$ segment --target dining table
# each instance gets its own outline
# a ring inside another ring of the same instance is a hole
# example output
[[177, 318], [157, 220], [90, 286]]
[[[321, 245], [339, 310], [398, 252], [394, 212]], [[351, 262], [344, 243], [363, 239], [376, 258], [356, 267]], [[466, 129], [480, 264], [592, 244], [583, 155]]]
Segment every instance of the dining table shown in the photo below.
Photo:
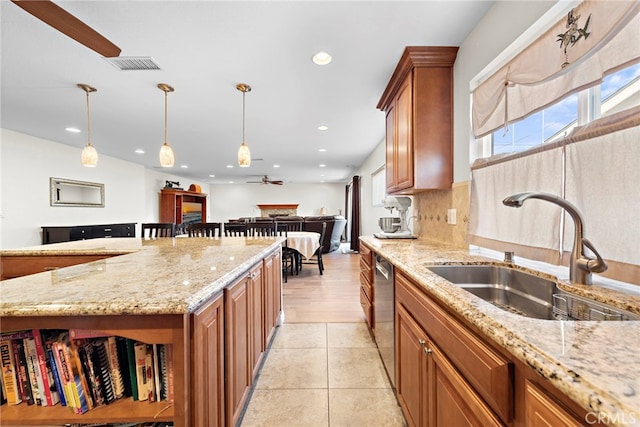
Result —
[[312, 257], [318, 248], [320, 248], [320, 233], [303, 231], [289, 231], [287, 234], [287, 247], [295, 250], [301, 254], [304, 259], [308, 259]]

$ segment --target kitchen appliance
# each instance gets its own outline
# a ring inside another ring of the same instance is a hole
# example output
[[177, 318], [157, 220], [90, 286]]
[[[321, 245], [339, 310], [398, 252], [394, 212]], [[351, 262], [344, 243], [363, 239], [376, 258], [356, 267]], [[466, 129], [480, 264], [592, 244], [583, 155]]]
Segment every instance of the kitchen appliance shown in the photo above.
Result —
[[374, 333], [377, 346], [384, 365], [393, 388], [395, 388], [395, 338], [394, 281], [393, 265], [383, 257], [376, 255], [375, 260], [374, 291], [375, 298], [374, 309]]
[[407, 211], [411, 204], [411, 199], [408, 197], [401, 196], [403, 197], [387, 197], [383, 202], [384, 207], [392, 213], [395, 208], [398, 212], [400, 217], [384, 217], [380, 218], [378, 223], [382, 231], [381, 233], [374, 233], [374, 236], [378, 238], [405, 238], [412, 239], [416, 238], [412, 234], [408, 228], [407, 219]]

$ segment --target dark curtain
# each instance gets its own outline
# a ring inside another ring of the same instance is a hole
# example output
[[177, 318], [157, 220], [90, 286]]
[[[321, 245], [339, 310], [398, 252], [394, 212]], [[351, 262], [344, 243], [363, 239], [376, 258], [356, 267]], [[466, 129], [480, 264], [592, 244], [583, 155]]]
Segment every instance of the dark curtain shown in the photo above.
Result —
[[351, 206], [352, 210], [351, 215], [351, 230], [350, 249], [354, 251], [359, 251], [360, 220], [360, 176], [354, 176], [352, 181], [351, 198]]

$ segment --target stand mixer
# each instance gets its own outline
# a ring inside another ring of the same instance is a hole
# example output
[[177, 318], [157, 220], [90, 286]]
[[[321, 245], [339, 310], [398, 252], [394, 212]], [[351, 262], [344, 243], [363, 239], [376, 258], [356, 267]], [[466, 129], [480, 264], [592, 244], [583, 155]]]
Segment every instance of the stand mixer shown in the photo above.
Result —
[[[389, 210], [392, 215], [394, 208], [399, 212], [399, 218], [379, 218], [379, 225], [383, 231], [382, 233], [374, 233], [374, 236], [380, 238], [416, 238], [412, 236], [407, 223], [407, 211], [411, 204], [411, 198], [402, 196], [403, 197], [387, 197], [383, 202], [384, 208]], [[385, 230], [395, 229], [395, 231], [387, 231]], [[388, 222], [392, 219], [392, 223]]]

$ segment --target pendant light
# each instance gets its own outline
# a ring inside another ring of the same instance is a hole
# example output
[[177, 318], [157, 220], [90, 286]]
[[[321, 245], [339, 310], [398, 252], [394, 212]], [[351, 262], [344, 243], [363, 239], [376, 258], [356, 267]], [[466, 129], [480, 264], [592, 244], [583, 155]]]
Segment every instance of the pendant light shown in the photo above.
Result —
[[160, 163], [162, 167], [173, 167], [175, 160], [173, 151], [167, 141], [167, 96], [169, 92], [174, 92], [174, 87], [164, 83], [160, 83], [156, 86], [165, 93], [164, 114], [165, 119], [164, 126], [164, 142], [161, 148], [159, 155]]
[[81, 155], [81, 162], [83, 166], [88, 167], [96, 167], [98, 160], [98, 154], [95, 148], [91, 143], [91, 120], [90, 111], [89, 92], [97, 92], [97, 89], [88, 85], [84, 84], [77, 84], [77, 86], [86, 92], [87, 112], [87, 145], [83, 149]]
[[249, 148], [245, 142], [245, 96], [247, 92], [251, 91], [251, 87], [246, 84], [241, 83], [236, 85], [236, 89], [243, 93], [243, 105], [242, 128], [242, 143], [238, 151], [238, 163], [240, 167], [249, 167], [251, 163], [251, 156]]

